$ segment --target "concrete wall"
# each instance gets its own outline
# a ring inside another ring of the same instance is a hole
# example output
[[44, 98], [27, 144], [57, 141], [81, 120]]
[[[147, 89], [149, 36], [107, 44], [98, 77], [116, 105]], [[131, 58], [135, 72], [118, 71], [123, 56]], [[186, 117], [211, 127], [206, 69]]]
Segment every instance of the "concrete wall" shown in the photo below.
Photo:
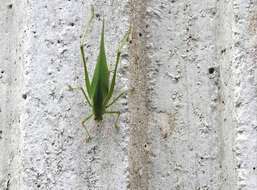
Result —
[[[145, 1], [129, 0], [90, 1], [76, 0], [48, 0], [42, 1], [32, 0], [24, 1], [2, 0], [0, 6], [0, 153], [0, 190], [33, 190], [37, 189], [70, 190], [149, 190], [257, 190], [257, 23], [257, 0], [251, 0], [149, 0]], [[91, 3], [95, 6], [97, 16], [86, 50], [89, 57], [89, 69], [92, 74], [96, 60], [101, 20], [105, 15], [106, 23], [106, 48], [110, 67], [114, 67], [115, 53], [118, 42], [131, 24], [133, 29], [132, 36], [129, 46], [123, 49], [121, 64], [119, 66], [115, 95], [124, 90], [129, 90], [128, 94], [117, 102], [111, 109], [122, 111], [118, 131], [114, 127], [114, 117], [106, 116], [100, 125], [91, 120], [87, 126], [93, 138], [90, 142], [86, 142], [86, 133], [79, 122], [90, 113], [89, 107], [84, 105], [83, 95], [79, 92], [70, 90], [67, 85], [78, 86], [83, 85], [83, 71], [79, 50], [79, 42], [84, 23], [89, 16]]]

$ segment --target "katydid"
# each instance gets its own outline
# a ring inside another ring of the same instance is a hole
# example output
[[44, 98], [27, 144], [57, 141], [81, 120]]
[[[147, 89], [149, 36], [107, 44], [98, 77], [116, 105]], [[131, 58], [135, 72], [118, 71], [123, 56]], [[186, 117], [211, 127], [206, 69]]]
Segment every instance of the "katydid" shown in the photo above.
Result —
[[96, 64], [92, 80], [90, 82], [87, 66], [88, 57], [86, 57], [84, 48], [85, 44], [85, 40], [89, 31], [89, 28], [92, 23], [94, 16], [94, 10], [92, 7], [92, 15], [89, 21], [82, 38], [80, 46], [80, 51], [82, 59], [84, 70], [84, 77], [85, 83], [84, 88], [80, 86], [80, 90], [81, 90], [88, 104], [92, 109], [92, 113], [87, 116], [83, 121], [82, 119], [82, 125], [86, 130], [89, 139], [91, 138], [89, 133], [85, 125], [85, 124], [90, 118], [94, 116], [94, 119], [98, 122], [103, 120], [103, 114], [113, 114], [117, 115], [115, 123], [115, 127], [118, 128], [117, 123], [120, 115], [120, 111], [112, 111], [107, 109], [113, 104], [121, 97], [126, 93], [124, 91], [116, 97], [112, 99], [114, 89], [115, 85], [116, 79], [117, 68], [120, 61], [121, 51], [123, 47], [128, 41], [130, 33], [130, 28], [124, 36], [118, 46], [116, 54], [116, 59], [115, 66], [112, 78], [109, 85], [110, 72], [108, 68], [105, 50], [104, 29], [105, 23], [103, 18], [102, 24], [102, 28], [100, 38], [100, 46]]

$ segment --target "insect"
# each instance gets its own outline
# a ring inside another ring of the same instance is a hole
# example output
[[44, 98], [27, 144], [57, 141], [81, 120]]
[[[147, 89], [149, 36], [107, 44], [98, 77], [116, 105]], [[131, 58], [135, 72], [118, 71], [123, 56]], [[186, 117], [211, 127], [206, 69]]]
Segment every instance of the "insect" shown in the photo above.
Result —
[[92, 23], [94, 16], [94, 9], [95, 8], [91, 7], [91, 18], [90, 18], [82, 38], [80, 45], [80, 51], [82, 59], [84, 70], [84, 77], [85, 83], [84, 88], [80, 86], [80, 90], [81, 90], [88, 104], [92, 109], [92, 113], [87, 116], [83, 121], [82, 119], [82, 125], [86, 130], [89, 140], [91, 137], [85, 125], [85, 124], [90, 118], [94, 116], [94, 119], [98, 122], [103, 120], [103, 114], [113, 114], [117, 115], [115, 123], [115, 127], [118, 128], [117, 122], [120, 116], [120, 111], [112, 111], [107, 109], [112, 105], [121, 97], [126, 93], [126, 91], [119, 94], [116, 98], [112, 98], [116, 80], [116, 74], [118, 65], [120, 61], [121, 50], [128, 41], [131, 29], [129, 29], [120, 42], [117, 49], [115, 66], [113, 74], [111, 81], [109, 81], [110, 76], [110, 72], [108, 68], [106, 55], [105, 51], [104, 32], [105, 23], [103, 18], [102, 24], [102, 28], [100, 38], [100, 46], [96, 64], [92, 79], [90, 82], [87, 66], [88, 57], [86, 57], [84, 47], [86, 44], [85, 39], [89, 32], [89, 28]]

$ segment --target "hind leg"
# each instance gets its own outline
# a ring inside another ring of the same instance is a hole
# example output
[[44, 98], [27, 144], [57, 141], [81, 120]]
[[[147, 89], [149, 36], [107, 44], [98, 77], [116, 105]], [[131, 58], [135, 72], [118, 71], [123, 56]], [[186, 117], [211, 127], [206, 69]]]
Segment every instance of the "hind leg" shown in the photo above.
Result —
[[82, 121], [81, 123], [84, 128], [86, 131], [88, 137], [86, 141], [88, 142], [91, 138], [91, 137], [88, 130], [87, 129], [85, 125], [85, 124], [93, 115], [93, 113], [91, 114], [83, 120]]
[[117, 115], [115, 123], [115, 128], [118, 129], [119, 128], [117, 124], [121, 113], [118, 111], [106, 111], [105, 114], [113, 114]]

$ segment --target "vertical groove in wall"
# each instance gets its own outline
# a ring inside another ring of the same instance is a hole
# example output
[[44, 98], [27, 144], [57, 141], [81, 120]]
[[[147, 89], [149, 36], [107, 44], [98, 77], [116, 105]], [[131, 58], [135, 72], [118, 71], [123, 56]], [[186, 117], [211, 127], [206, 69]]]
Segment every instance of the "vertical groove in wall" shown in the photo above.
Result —
[[130, 46], [131, 61], [130, 70], [130, 80], [131, 92], [129, 98], [130, 122], [129, 162], [130, 182], [130, 189], [137, 190], [144, 190], [148, 189], [148, 159], [149, 161], [148, 152], [147, 134], [148, 128], [148, 121], [147, 98], [147, 69], [149, 62], [146, 52], [146, 32], [144, 31], [144, 27], [146, 24], [146, 7], [147, 2], [143, 1], [131, 0], [131, 21], [133, 30], [132, 37], [132, 42]]
[[10, 154], [11, 150], [9, 145], [10, 143], [10, 127], [9, 122], [10, 122], [8, 118], [10, 117], [9, 112], [10, 107], [7, 106], [11, 96], [10, 91], [12, 83], [10, 73], [10, 69], [7, 67], [10, 62], [11, 53], [10, 49], [11, 47], [11, 43], [8, 39], [12, 33], [13, 10], [8, 9], [8, 4], [12, 2], [8, 1], [3, 1], [0, 6], [0, 15], [1, 19], [0, 25], [1, 23], [0, 34], [1, 36], [0, 41], [1, 45], [0, 50], [1, 54], [0, 55], [0, 63], [1, 61], [0, 68], [0, 152], [1, 150], [0, 159], [0, 189], [8, 188], [10, 181], [10, 165], [11, 156]]
[[221, 189], [234, 190], [236, 187], [236, 174], [235, 169], [236, 165], [235, 160], [234, 149], [235, 131], [236, 123], [234, 117], [234, 106], [233, 102], [234, 94], [234, 86], [232, 64], [231, 60], [233, 52], [232, 50], [233, 46], [232, 32], [233, 12], [232, 1], [219, 1], [218, 4], [218, 9], [217, 32], [217, 42], [216, 40], [217, 48], [217, 60], [220, 67], [220, 87], [221, 85], [220, 94], [221, 99], [220, 102], [220, 125], [222, 132], [222, 145], [221, 143], [222, 154], [220, 155], [221, 159], [222, 174], [221, 179]]
[[20, 120], [22, 96], [22, 42], [21, 37], [23, 33], [23, 26], [24, 14], [19, 10], [23, 10], [23, 3], [9, 0], [1, 2], [0, 8], [1, 20], [1, 26], [0, 34], [1, 38], [0, 73], [0, 145], [0, 150], [1, 154], [0, 159], [0, 189], [20, 189], [19, 183], [20, 181], [20, 131]]

